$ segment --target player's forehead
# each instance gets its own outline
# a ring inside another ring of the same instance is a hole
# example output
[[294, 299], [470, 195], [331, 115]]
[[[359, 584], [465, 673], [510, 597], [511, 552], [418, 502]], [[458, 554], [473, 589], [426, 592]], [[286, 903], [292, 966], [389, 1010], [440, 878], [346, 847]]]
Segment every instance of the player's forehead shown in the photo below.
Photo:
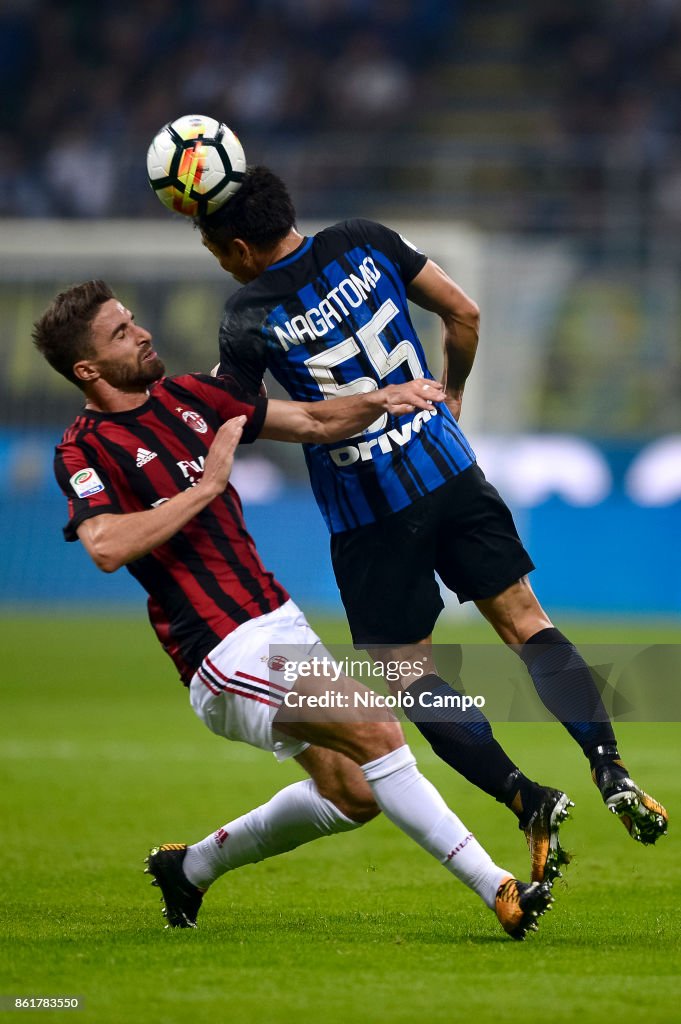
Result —
[[132, 319], [133, 315], [129, 309], [117, 298], [111, 298], [103, 303], [99, 308], [92, 322], [93, 330], [97, 331], [101, 329], [112, 328], [125, 321]]

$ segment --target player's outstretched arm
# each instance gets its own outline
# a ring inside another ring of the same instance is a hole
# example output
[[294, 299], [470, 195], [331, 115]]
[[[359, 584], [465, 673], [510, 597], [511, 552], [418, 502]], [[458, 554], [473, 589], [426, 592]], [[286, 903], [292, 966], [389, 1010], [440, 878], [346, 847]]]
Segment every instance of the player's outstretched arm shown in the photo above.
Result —
[[442, 383], [429, 379], [419, 378], [405, 383], [387, 386], [378, 390], [349, 397], [333, 398], [323, 401], [308, 403], [270, 399], [260, 437], [285, 441], [309, 443], [330, 443], [352, 437], [368, 426], [385, 411], [396, 416], [407, 414], [418, 409], [432, 409], [435, 403], [443, 401], [446, 395]]
[[84, 521], [77, 529], [79, 538], [97, 566], [104, 572], [112, 572], [124, 565], [147, 554], [167, 541], [213, 500], [225, 490], [231, 472], [235, 450], [241, 437], [246, 417], [238, 416], [225, 422], [217, 432], [205, 460], [203, 475], [197, 484], [181, 492], [154, 508], [144, 511], [122, 514], [103, 513]]
[[464, 386], [472, 368], [477, 347], [480, 317], [479, 307], [433, 260], [429, 260], [410, 284], [407, 291], [408, 297], [418, 305], [440, 316], [443, 324], [444, 365], [443, 380], [447, 394], [446, 403], [457, 419], [460, 412]]

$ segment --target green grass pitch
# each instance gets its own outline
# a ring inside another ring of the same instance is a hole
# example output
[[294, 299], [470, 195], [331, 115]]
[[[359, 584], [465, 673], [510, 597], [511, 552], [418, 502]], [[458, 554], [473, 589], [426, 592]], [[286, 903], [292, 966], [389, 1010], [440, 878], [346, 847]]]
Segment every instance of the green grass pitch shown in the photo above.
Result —
[[[171, 666], [141, 617], [4, 617], [0, 632], [2, 668], [2, 868], [0, 996], [80, 996], [86, 1004], [74, 1019], [93, 1022], [208, 1021], [297, 1023], [304, 1019], [359, 1024], [549, 1020], [555, 1022], [670, 1021], [678, 1014], [681, 900], [681, 775], [678, 770], [681, 724], [622, 725], [617, 731], [632, 774], [667, 804], [673, 820], [670, 834], [654, 849], [634, 844], [601, 804], [581, 754], [557, 724], [513, 724], [496, 727], [497, 734], [528, 774], [567, 789], [577, 804], [563, 837], [576, 856], [537, 935], [520, 944], [507, 939], [482, 903], [382, 818], [353, 834], [334, 837], [222, 878], [208, 894], [196, 931], [164, 931], [157, 890], [148, 887], [142, 861], [151, 844], [195, 840], [270, 796], [274, 790], [301, 776], [295, 763], [278, 766], [269, 755], [217, 739], [193, 715]], [[522, 837], [508, 812], [446, 769], [408, 724], [406, 732], [424, 771], [499, 862], [526, 877], [528, 860]], [[343, 639], [340, 623], [315, 623], [324, 637]], [[604, 640], [632, 640], [632, 629], [611, 627]], [[679, 640], [663, 630], [636, 634], [643, 639]], [[57, 1019], [74, 1011], [43, 1011], [39, 1019]], [[465, 639], [489, 639], [489, 633], [469, 628]]]

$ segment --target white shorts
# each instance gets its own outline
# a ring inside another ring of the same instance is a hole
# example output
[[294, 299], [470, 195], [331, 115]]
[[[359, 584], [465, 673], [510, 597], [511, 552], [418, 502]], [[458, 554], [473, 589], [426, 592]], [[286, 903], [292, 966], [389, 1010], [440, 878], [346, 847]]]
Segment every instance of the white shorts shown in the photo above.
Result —
[[316, 655], [331, 657], [322, 646], [319, 638], [309, 625], [303, 613], [292, 600], [288, 600], [282, 607], [240, 625], [206, 656], [191, 681], [189, 689], [191, 705], [198, 716], [211, 731], [227, 739], [243, 742], [274, 753], [279, 761], [296, 756], [308, 747], [308, 743], [289, 737], [273, 728], [273, 720], [286, 695], [295, 685], [295, 677], [286, 680], [283, 663]]

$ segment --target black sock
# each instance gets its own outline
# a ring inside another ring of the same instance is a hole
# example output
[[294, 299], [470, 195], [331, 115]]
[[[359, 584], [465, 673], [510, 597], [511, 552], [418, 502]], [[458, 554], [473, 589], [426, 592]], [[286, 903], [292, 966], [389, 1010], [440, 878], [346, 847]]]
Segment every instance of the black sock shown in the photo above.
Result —
[[596, 747], [613, 747], [616, 751], [616, 742], [612, 726], [588, 666], [573, 644], [557, 629], [552, 627], [540, 631], [531, 637], [518, 652], [527, 667], [538, 694], [544, 705], [563, 725], [588, 757]]
[[405, 692], [414, 698], [414, 706], [405, 710], [405, 714], [416, 726], [438, 756], [446, 763], [479, 788], [511, 807], [519, 789], [532, 785], [513, 763], [493, 736], [490, 724], [478, 708], [473, 707], [467, 710], [445, 707], [424, 709], [419, 702], [420, 695], [427, 692], [440, 696], [459, 694], [455, 688], [435, 674], [431, 674], [412, 683]]
[[591, 748], [587, 753], [594, 780], [598, 782], [600, 770], [604, 768], [608, 769], [611, 775], [614, 773], [617, 775], [626, 776], [628, 772], [622, 761], [616, 743], [611, 744], [597, 745]]

